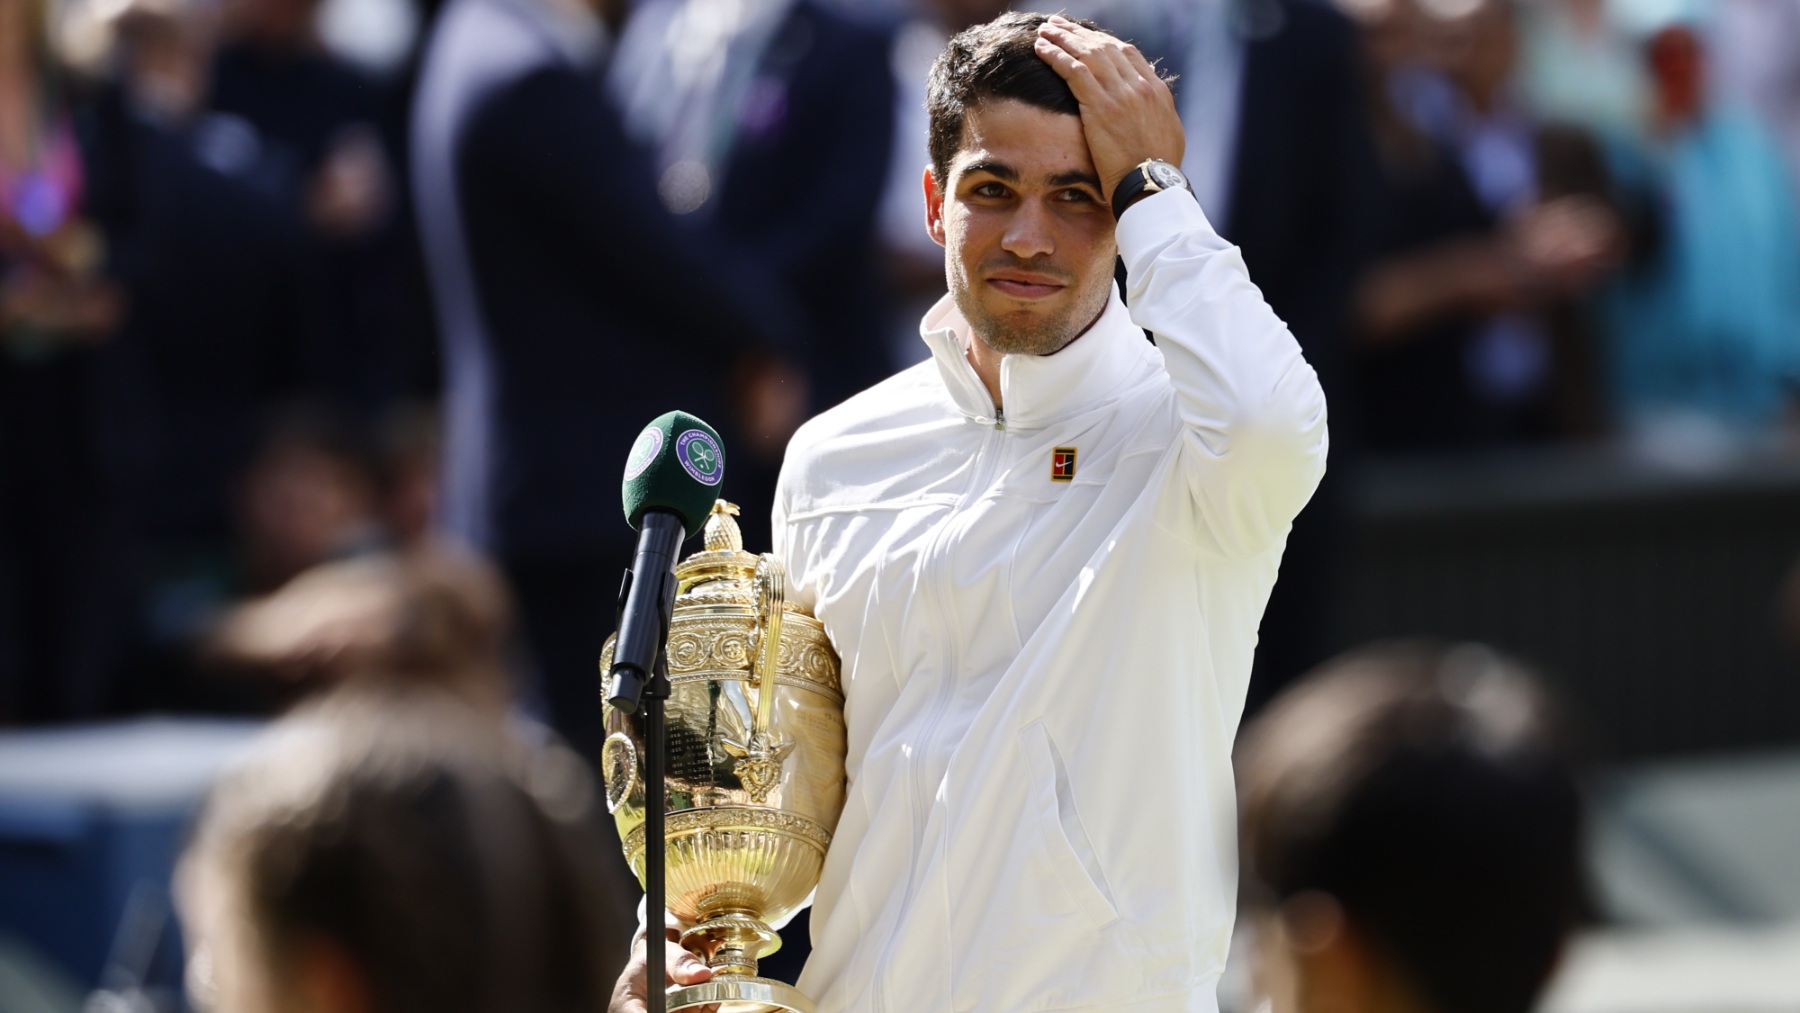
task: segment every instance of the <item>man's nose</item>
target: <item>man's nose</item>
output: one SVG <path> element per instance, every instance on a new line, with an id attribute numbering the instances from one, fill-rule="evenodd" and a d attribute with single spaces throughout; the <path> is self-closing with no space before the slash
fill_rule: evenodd
<path id="1" fill-rule="evenodd" d="M 1008 222 L 1002 241 L 1002 248 L 1017 257 L 1026 260 L 1055 253 L 1055 245 L 1050 210 L 1037 201 L 1023 201 Z"/>

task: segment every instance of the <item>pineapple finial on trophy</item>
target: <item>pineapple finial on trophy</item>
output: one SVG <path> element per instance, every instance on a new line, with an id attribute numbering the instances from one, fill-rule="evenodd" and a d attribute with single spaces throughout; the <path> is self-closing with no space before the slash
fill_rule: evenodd
<path id="1" fill-rule="evenodd" d="M 723 499 L 717 499 L 704 526 L 703 540 L 706 551 L 743 551 L 742 535 L 734 518 L 741 514 L 738 506 Z"/>

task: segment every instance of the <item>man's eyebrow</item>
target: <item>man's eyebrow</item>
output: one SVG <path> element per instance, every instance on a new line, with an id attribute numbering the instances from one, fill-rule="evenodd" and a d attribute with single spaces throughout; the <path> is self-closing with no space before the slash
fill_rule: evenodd
<path id="1" fill-rule="evenodd" d="M 1090 173 L 1075 170 L 1057 174 L 1051 177 L 1049 181 L 1052 186 L 1065 186 L 1077 184 L 1085 184 L 1093 187 L 1096 191 L 1100 191 L 1100 182 L 1096 176 Z"/>
<path id="2" fill-rule="evenodd" d="M 984 173 L 1008 182 L 1017 182 L 1020 178 L 1017 170 L 1010 166 L 1000 162 L 989 160 L 982 160 L 970 164 L 963 169 L 963 174 L 968 175 L 978 173 Z"/>

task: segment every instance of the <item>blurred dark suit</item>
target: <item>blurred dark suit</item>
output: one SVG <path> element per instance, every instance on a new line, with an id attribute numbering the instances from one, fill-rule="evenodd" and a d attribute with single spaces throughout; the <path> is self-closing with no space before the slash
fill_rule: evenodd
<path id="1" fill-rule="evenodd" d="M 813 384 L 809 416 L 881 380 L 889 370 L 875 307 L 879 305 L 875 222 L 892 141 L 893 77 L 888 67 L 890 36 L 809 0 L 798 0 L 765 55 L 753 88 L 768 111 L 741 124 L 722 183 L 716 222 L 723 232 L 756 245 L 803 308 L 805 327 L 794 350 Z M 759 548 L 773 543 L 768 524 L 783 447 L 774 446 L 754 461 L 740 454 L 739 461 L 750 465 L 745 543 Z"/>
<path id="2" fill-rule="evenodd" d="M 758 261 L 796 301 L 800 316 L 790 348 L 813 384 L 807 416 L 878 382 L 890 371 L 875 315 L 880 302 L 875 223 L 891 147 L 895 81 L 889 67 L 892 33 L 813 0 L 762 0 L 770 26 L 744 27 L 719 43 L 718 82 L 686 95 L 669 39 L 686 31 L 696 10 L 680 0 L 652 0 L 635 8 L 610 69 L 609 89 L 619 102 L 634 140 L 658 151 L 663 169 L 688 159 L 706 162 L 717 185 L 686 215 L 755 250 Z M 737 442 L 736 476 L 749 483 L 741 523 L 747 546 L 769 545 L 768 516 L 785 441 L 770 440 L 763 446 Z M 711 142 L 696 146 L 697 133 Z"/>
<path id="3" fill-rule="evenodd" d="M 223 545 L 231 535 L 232 498 L 273 405 L 316 388 L 321 372 L 298 327 L 305 296 L 297 281 L 303 258 L 303 225 L 295 209 L 299 177 L 231 119 L 204 113 L 185 125 L 159 121 L 135 110 L 124 91 L 112 86 L 95 102 L 86 127 L 96 166 L 90 194 L 94 213 L 107 230 L 113 270 L 128 289 L 132 306 L 119 342 L 138 372 L 133 410 L 139 412 L 133 437 L 141 483 L 132 500 L 137 522 L 148 537 L 170 546 Z"/>
<path id="4" fill-rule="evenodd" d="M 1363 89 L 1353 25 L 1320 0 L 1246 0 L 1244 66 L 1228 221 L 1229 239 L 1241 247 L 1258 287 L 1295 334 L 1331 395 L 1345 364 L 1349 338 L 1348 305 L 1353 284 L 1373 246 L 1372 200 L 1378 192 L 1376 159 L 1363 108 Z M 1334 425 L 1334 452 L 1340 435 Z"/>
<path id="5" fill-rule="evenodd" d="M 297 282 L 305 292 L 296 326 L 305 341 L 320 394 L 373 420 L 400 398 L 431 389 L 423 374 L 431 356 L 427 314 L 417 305 L 426 298 L 418 279 L 417 248 L 412 241 L 407 196 L 401 180 L 387 180 L 385 210 L 345 231 L 309 219 L 318 186 L 347 149 L 366 149 L 385 179 L 401 159 L 400 101 L 390 86 L 325 51 L 308 47 L 289 49 L 238 41 L 225 43 L 213 60 L 209 111 L 216 116 L 237 121 L 251 131 L 265 158 L 295 180 L 289 198 L 306 228 Z"/>
<path id="6" fill-rule="evenodd" d="M 225 579 L 212 577 L 231 570 L 234 518 L 242 480 L 273 407 L 314 390 L 320 373 L 297 324 L 306 302 L 301 286 L 304 234 L 293 197 L 299 181 L 238 119 L 208 113 L 172 117 L 144 100 L 127 79 L 99 89 L 82 115 L 83 142 L 89 154 L 88 208 L 106 232 L 109 270 L 127 292 L 128 313 L 106 351 L 118 376 L 114 388 L 100 401 L 114 437 L 120 491 L 115 500 L 130 526 L 132 552 L 112 552 L 111 569 L 131 584 L 129 678 L 121 680 L 116 705 L 130 710 L 240 708 L 237 695 L 195 678 L 189 649 Z"/>
<path id="7" fill-rule="evenodd" d="M 890 35 L 808 0 L 799 0 L 765 54 L 753 90 L 764 110 L 740 124 L 718 197 L 717 224 L 728 234 L 756 243 L 803 306 L 807 325 L 806 345 L 796 350 L 813 368 L 818 408 L 828 407 L 882 379 L 888 371 L 886 357 L 872 325 L 870 306 L 875 302 L 878 264 L 874 247 L 874 222 L 891 149 L 894 79 L 888 67 Z"/>
<path id="8" fill-rule="evenodd" d="M 601 736 L 596 661 L 613 623 L 616 591 L 636 540 L 621 516 L 619 483 L 631 441 L 647 421 L 678 406 L 712 420 L 730 438 L 723 388 L 737 354 L 781 332 L 778 308 L 764 302 L 748 264 L 676 225 L 662 210 L 645 157 L 627 142 L 616 114 L 603 100 L 599 71 L 605 42 L 596 22 L 533 0 L 453 0 L 443 8 L 428 46 L 414 108 L 412 160 L 418 214 L 444 342 L 446 433 L 445 524 L 453 535 L 496 556 L 513 582 L 552 721 L 592 761 Z M 734 495 L 730 467 L 722 494 Z"/>

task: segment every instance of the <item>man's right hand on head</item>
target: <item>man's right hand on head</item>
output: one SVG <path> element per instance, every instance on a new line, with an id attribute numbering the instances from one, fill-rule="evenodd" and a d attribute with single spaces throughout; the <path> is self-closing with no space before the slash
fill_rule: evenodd
<path id="1" fill-rule="evenodd" d="M 607 1013 L 648 1013 L 648 948 L 646 933 L 641 928 L 634 940 L 630 959 L 615 987 Z M 679 945 L 679 927 L 672 924 L 664 929 L 671 944 L 665 948 L 667 961 L 664 986 L 700 984 L 713 978 L 712 969 L 696 955 Z M 717 1005 L 689 1008 L 699 1013 L 717 1013 Z"/>
<path id="2" fill-rule="evenodd" d="M 1103 31 L 1093 30 L 1059 15 L 1053 15 L 1039 29 L 1034 51 L 1067 82 L 1080 107 L 1081 120 L 1104 199 L 1109 200 L 1130 170 L 1148 158 L 1180 165 L 1185 153 L 1185 136 L 1172 92 L 1151 63 L 1134 46 Z"/>

